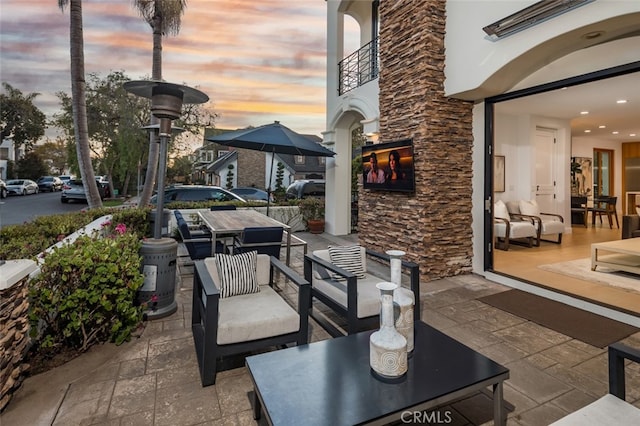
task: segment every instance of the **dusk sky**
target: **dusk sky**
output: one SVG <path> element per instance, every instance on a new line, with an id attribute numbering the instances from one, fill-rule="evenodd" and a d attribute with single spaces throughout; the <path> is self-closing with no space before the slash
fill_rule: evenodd
<path id="1" fill-rule="evenodd" d="M 266 124 L 277 120 L 294 131 L 320 136 L 325 127 L 326 25 L 326 0 L 188 0 L 179 35 L 163 38 L 163 78 L 167 81 L 196 87 L 208 95 L 214 111 L 220 115 L 215 127 L 230 129 Z M 69 56 L 69 10 L 60 11 L 57 0 L 0 0 L 0 79 L 25 93 L 40 92 L 35 103 L 49 118 L 61 108 L 55 93 L 59 91 L 70 93 Z M 147 78 L 151 75 L 152 41 L 151 29 L 134 8 L 130 0 L 83 0 L 85 73 L 95 72 L 104 77 L 112 71 L 122 71 L 133 80 Z"/>

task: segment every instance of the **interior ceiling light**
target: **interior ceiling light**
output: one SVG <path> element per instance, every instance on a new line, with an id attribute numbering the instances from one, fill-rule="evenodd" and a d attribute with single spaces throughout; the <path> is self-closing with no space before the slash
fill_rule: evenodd
<path id="1" fill-rule="evenodd" d="M 588 115 L 589 113 L 589 111 L 581 111 L 580 114 L 583 115 Z"/>
<path id="2" fill-rule="evenodd" d="M 614 131 L 613 130 L 612 134 L 616 135 L 620 133 L 618 131 Z"/>
<path id="3" fill-rule="evenodd" d="M 630 133 L 629 135 L 630 137 L 634 137 L 637 135 L 634 133 Z"/>
<path id="4" fill-rule="evenodd" d="M 627 100 L 623 99 L 619 99 L 621 100 L 617 100 L 616 103 L 619 104 L 623 104 L 627 103 Z"/>
<path id="5" fill-rule="evenodd" d="M 592 131 L 588 129 L 583 132 L 585 133 L 589 133 Z"/>
<path id="6" fill-rule="evenodd" d="M 493 23 L 483 28 L 483 29 L 493 41 L 533 26 L 595 0 L 542 0 L 507 17 Z"/>
<path id="7" fill-rule="evenodd" d="M 604 125 L 600 125 L 599 127 L 600 129 L 604 129 L 607 127 Z"/>

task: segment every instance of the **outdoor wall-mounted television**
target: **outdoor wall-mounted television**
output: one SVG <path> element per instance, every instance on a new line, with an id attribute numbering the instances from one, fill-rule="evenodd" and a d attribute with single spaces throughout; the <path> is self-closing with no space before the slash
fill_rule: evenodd
<path id="1" fill-rule="evenodd" d="M 415 192 L 413 141 L 411 138 L 402 140 L 385 143 L 366 145 L 362 147 L 363 175 L 363 189 L 391 191 Z"/>

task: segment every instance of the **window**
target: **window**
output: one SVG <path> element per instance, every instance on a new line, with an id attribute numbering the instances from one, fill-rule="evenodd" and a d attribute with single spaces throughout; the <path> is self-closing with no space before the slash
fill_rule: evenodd
<path id="1" fill-rule="evenodd" d="M 9 153 L 9 149 L 7 148 L 0 148 L 0 160 L 7 160 L 9 159 L 8 155 Z"/>
<path id="2" fill-rule="evenodd" d="M 319 166 L 320 165 L 325 165 L 326 163 L 326 157 L 318 157 Z"/>
<path id="3" fill-rule="evenodd" d="M 304 164 L 305 162 L 305 157 L 301 155 L 295 155 L 294 158 L 295 164 Z"/>

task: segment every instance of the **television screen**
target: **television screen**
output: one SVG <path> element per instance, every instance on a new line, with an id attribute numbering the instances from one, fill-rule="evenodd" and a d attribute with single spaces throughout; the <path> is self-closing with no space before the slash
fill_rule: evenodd
<path id="1" fill-rule="evenodd" d="M 406 139 L 392 142 L 368 145 L 362 146 L 363 174 L 363 189 L 394 191 L 415 192 L 414 169 L 413 139 Z"/>

